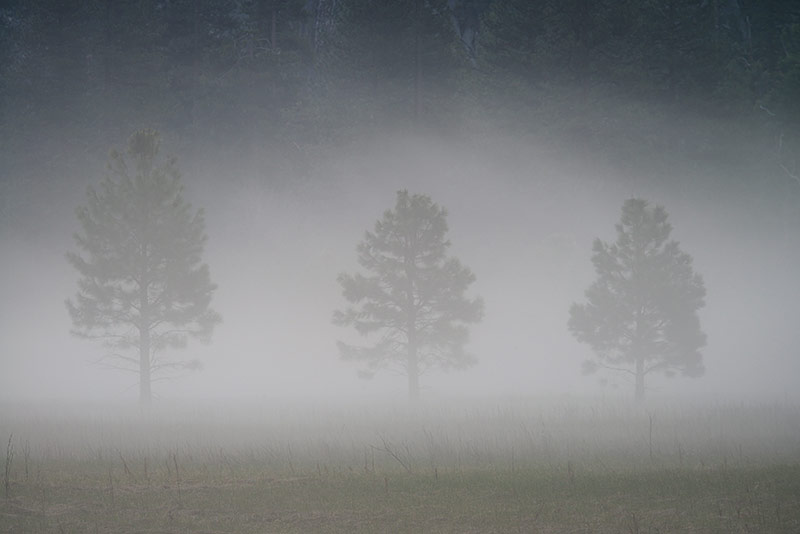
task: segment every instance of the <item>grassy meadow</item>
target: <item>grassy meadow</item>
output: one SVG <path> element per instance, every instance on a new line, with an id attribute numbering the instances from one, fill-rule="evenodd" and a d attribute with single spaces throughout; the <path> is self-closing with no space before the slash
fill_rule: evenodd
<path id="1" fill-rule="evenodd" d="M 406 532 L 412 533 L 571 532 L 800 532 L 800 408 L 791 404 L 686 404 L 652 403 L 643 408 L 616 401 L 510 399 L 423 404 L 418 406 L 264 402 L 241 405 L 161 406 L 148 416 L 104 407 L 0 405 L 0 437 L 4 453 L 0 529 L 4 533 L 211 533 Z"/>

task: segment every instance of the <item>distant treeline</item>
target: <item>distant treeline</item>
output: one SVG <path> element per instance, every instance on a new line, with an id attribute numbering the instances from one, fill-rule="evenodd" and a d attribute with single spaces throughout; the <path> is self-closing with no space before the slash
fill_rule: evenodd
<path id="1" fill-rule="evenodd" d="M 746 140 L 774 152 L 787 172 L 797 174 L 786 148 L 796 141 L 800 114 L 800 2 L 781 0 L 128 0 L 8 0 L 0 10 L 0 131 L 9 152 L 35 145 L 39 132 L 60 128 L 90 146 L 107 146 L 108 135 L 123 140 L 133 125 L 154 127 L 195 144 L 301 146 L 335 143 L 387 126 L 445 130 L 464 128 L 466 119 L 566 139 L 581 146 L 622 154 L 678 149 L 686 143 L 697 146 L 701 156 L 728 157 L 724 139 L 732 124 L 744 132 L 757 132 Z M 668 132 L 658 117 L 674 117 L 676 110 L 697 118 L 708 133 L 696 139 Z"/>

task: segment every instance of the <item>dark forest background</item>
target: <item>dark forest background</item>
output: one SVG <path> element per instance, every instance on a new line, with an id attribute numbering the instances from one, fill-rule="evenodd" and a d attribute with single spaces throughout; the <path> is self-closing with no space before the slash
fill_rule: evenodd
<path id="1" fill-rule="evenodd" d="M 729 180 L 770 187 L 799 186 L 797 160 L 800 119 L 800 2 L 770 0 L 177 0 L 6 0 L 0 6 L 0 152 L 3 158 L 2 197 L 10 198 L 11 189 L 34 180 L 56 186 L 72 159 L 90 154 L 103 161 L 111 144 L 120 144 L 138 126 L 156 127 L 170 142 L 171 150 L 189 158 L 213 150 L 236 157 L 267 149 L 293 171 L 270 174 L 276 182 L 303 174 L 318 147 L 334 147 L 390 129 L 440 134 L 481 132 L 488 125 L 516 135 L 532 134 L 577 152 L 597 153 L 619 168 L 652 172 L 681 165 L 711 165 Z M 20 207 L 4 205 L 3 215 Z"/>

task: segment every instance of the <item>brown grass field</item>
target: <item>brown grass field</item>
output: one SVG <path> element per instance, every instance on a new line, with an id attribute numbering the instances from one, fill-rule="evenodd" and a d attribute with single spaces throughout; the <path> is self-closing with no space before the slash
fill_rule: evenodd
<path id="1" fill-rule="evenodd" d="M 800 532 L 800 409 L 791 405 L 661 406 L 642 409 L 619 404 L 579 402 L 542 403 L 521 401 L 457 404 L 417 409 L 402 407 L 325 407 L 281 405 L 259 409 L 176 409 L 150 418 L 104 410 L 61 409 L 59 413 L 39 408 L 3 406 L 0 429 L 5 451 L 0 533 L 244 533 L 377 532 L 398 533 L 587 532 L 653 533 L 682 532 Z"/>

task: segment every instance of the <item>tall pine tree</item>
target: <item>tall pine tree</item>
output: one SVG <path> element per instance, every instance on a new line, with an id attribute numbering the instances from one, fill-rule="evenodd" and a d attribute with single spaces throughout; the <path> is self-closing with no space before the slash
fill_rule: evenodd
<path id="1" fill-rule="evenodd" d="M 705 344 L 706 338 L 700 327 L 697 310 L 704 305 L 705 290 L 702 278 L 692 270 L 692 257 L 681 251 L 677 242 L 669 239 L 672 228 L 667 221 L 668 215 L 662 206 L 650 207 L 643 199 L 629 199 L 623 204 L 621 220 L 616 226 L 617 238 L 615 243 L 607 244 L 598 239 L 594 242 L 592 259 L 598 279 L 586 290 L 587 303 L 571 305 L 568 327 L 577 340 L 589 344 L 596 354 L 596 360 L 584 362 L 584 371 L 591 372 L 601 368 L 627 373 L 635 380 L 635 400 L 642 401 L 645 395 L 645 376 L 658 372 L 671 374 L 677 371 L 689 376 L 698 376 L 704 372 L 700 350 Z"/>
<path id="2" fill-rule="evenodd" d="M 209 307 L 216 285 L 210 281 L 208 266 L 201 261 L 206 240 L 203 211 L 194 209 L 184 198 L 179 170 L 174 159 L 159 160 L 159 138 L 157 132 L 145 130 L 134 133 L 130 138 L 126 154 L 112 152 L 108 174 L 98 188 L 88 187 L 87 204 L 76 211 L 82 230 L 74 236 L 79 252 L 67 254 L 67 258 L 80 274 L 77 296 L 66 303 L 76 334 L 82 337 L 103 340 L 114 352 L 102 360 L 111 367 L 134 371 L 139 374 L 140 402 L 144 408 L 150 404 L 152 396 L 151 383 L 155 376 L 166 371 L 198 367 L 197 361 L 173 360 L 164 349 L 184 347 L 189 337 L 207 341 L 221 317 Z"/>
<path id="3" fill-rule="evenodd" d="M 364 374 L 370 376 L 382 368 L 391 367 L 407 375 L 409 398 L 413 401 L 419 399 L 421 375 L 429 368 L 465 368 L 476 361 L 464 349 L 468 336 L 467 324 L 479 322 L 484 311 L 481 298 L 468 298 L 464 294 L 475 279 L 473 273 L 456 259 L 446 256 L 450 243 L 447 239 L 446 211 L 424 195 L 411 195 L 406 191 L 398 191 L 394 210 L 388 210 L 375 225 L 374 232 L 366 232 L 364 239 L 358 246 L 358 262 L 369 274 L 341 274 L 338 279 L 350 308 L 334 312 L 334 323 L 341 326 L 353 326 L 362 335 L 377 338 L 373 346 L 363 347 L 339 343 L 342 359 L 362 362 L 365 366 Z"/>

